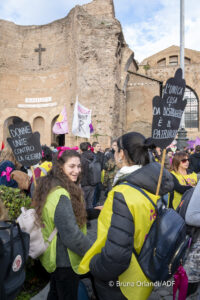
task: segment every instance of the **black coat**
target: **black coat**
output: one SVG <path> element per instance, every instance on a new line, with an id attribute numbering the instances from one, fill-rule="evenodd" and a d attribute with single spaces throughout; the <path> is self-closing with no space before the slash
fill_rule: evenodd
<path id="1" fill-rule="evenodd" d="M 189 168 L 190 170 L 195 172 L 198 173 L 200 172 L 200 153 L 195 153 L 191 155 L 189 159 Z"/>
<path id="2" fill-rule="evenodd" d="M 93 153 L 95 157 L 96 161 L 98 161 L 101 165 L 101 171 L 103 169 L 104 165 L 104 153 L 103 153 L 99 151 L 100 152 L 94 153 Z"/>
<path id="3" fill-rule="evenodd" d="M 114 281 L 118 280 L 118 276 L 124 272 L 129 266 L 133 252 L 134 230 L 134 222 L 133 217 L 128 207 L 123 194 L 115 191 L 114 196 L 112 209 L 113 211 L 111 222 L 105 246 L 102 248 L 101 253 L 95 255 L 90 262 L 90 270 L 95 279 L 96 288 L 99 295 L 99 300 L 109 300 L 114 299 L 121 300 L 125 300 L 126 298 L 118 287 L 109 287 L 109 281 Z M 156 194 L 156 190 L 161 167 L 159 163 L 154 162 L 147 165 L 125 177 L 124 176 L 121 182 L 126 181 L 148 191 L 153 194 Z M 164 170 L 159 195 L 164 195 L 169 192 L 172 192 L 174 185 L 172 176 L 165 168 Z M 133 202 L 134 200 L 134 188 L 133 190 Z"/>
<path id="4" fill-rule="evenodd" d="M 81 156 L 81 186 L 90 186 L 89 181 L 88 175 L 89 173 L 89 161 L 93 161 L 94 157 L 93 151 L 92 153 L 89 149 L 88 151 L 83 152 Z"/>

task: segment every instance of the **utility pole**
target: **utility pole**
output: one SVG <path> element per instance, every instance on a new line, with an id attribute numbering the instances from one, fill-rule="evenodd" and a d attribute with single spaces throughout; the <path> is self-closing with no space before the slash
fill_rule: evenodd
<path id="1" fill-rule="evenodd" d="M 184 43 L 185 45 L 184 36 L 184 1 L 186 0 L 180 0 L 180 66 L 182 69 L 182 73 L 183 79 L 185 78 L 184 61 Z M 182 119 L 181 120 L 180 129 L 185 128 L 185 116 L 183 111 Z"/>
<path id="2" fill-rule="evenodd" d="M 185 77 L 184 70 L 184 43 L 185 45 L 184 38 L 184 16 L 185 18 L 184 13 L 184 0 L 180 0 L 180 66 L 182 69 L 183 74 L 183 78 Z"/>
<path id="3" fill-rule="evenodd" d="M 180 66 L 182 70 L 182 74 L 184 80 L 185 77 L 184 62 L 184 21 L 185 17 L 184 6 L 184 0 L 180 0 Z M 187 132 L 185 129 L 185 116 L 184 111 L 182 117 L 181 121 L 180 126 L 178 133 L 177 144 L 177 148 L 181 150 L 185 149 L 183 148 L 187 146 L 188 146 L 187 141 L 188 140 L 187 136 Z"/>

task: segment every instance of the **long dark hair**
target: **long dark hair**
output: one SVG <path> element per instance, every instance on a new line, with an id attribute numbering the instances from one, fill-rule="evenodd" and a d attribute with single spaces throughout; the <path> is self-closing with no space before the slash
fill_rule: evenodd
<path id="1" fill-rule="evenodd" d="M 117 140 L 118 150 L 119 151 L 122 149 L 124 152 L 126 159 L 130 165 L 140 165 L 144 166 L 150 162 L 150 157 L 149 150 L 155 148 L 155 145 L 153 144 L 151 138 L 147 139 L 141 134 L 137 132 L 130 132 L 128 133 L 123 135 Z"/>
<path id="2" fill-rule="evenodd" d="M 33 204 L 36 208 L 36 210 L 38 217 L 41 222 L 42 211 L 49 193 L 54 187 L 61 186 L 69 192 L 73 210 L 78 224 L 81 228 L 86 222 L 86 212 L 81 189 L 79 186 L 79 177 L 76 183 L 75 183 L 64 173 L 63 169 L 63 165 L 71 158 L 76 157 L 80 158 L 80 155 L 74 150 L 67 150 L 62 153 L 60 153 L 54 158 L 53 165 L 52 169 L 48 172 L 47 176 L 41 177 L 37 180 L 37 184 L 36 189 L 34 193 L 33 200 Z"/>

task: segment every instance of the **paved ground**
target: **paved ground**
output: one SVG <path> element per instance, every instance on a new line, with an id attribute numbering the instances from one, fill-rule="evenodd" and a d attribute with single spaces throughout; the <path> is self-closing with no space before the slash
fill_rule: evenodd
<path id="1" fill-rule="evenodd" d="M 167 288 L 165 287 L 155 288 L 154 290 L 150 296 L 148 300 L 173 300 L 173 292 L 172 287 Z M 200 300 L 200 295 L 198 291 L 192 295 L 188 297 L 187 296 L 187 300 Z M 178 296 L 175 298 L 178 299 Z"/>
<path id="2" fill-rule="evenodd" d="M 29 300 L 45 300 L 47 299 L 47 295 L 49 290 L 49 284 L 47 284 L 43 290 L 42 290 L 36 295 Z"/>
<path id="3" fill-rule="evenodd" d="M 154 289 L 154 290 L 148 300 L 173 300 L 173 298 L 172 287 L 161 287 Z M 47 285 L 40 293 L 35 296 L 30 299 L 32 300 L 46 300 L 49 288 L 49 285 Z M 200 287 L 198 291 L 194 294 L 188 297 L 187 300 L 200 300 Z M 113 300 L 115 299 L 110 299 Z M 132 299 L 134 300 L 134 298 Z M 177 298 L 178 300 L 178 297 Z"/>

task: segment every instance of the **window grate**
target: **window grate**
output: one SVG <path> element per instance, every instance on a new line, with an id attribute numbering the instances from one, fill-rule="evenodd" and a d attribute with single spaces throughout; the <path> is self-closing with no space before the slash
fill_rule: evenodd
<path id="1" fill-rule="evenodd" d="M 185 110 L 185 127 L 188 128 L 199 128 L 199 102 L 194 92 L 188 87 L 186 87 L 184 95 L 184 99 L 187 99 L 187 104 Z"/>

